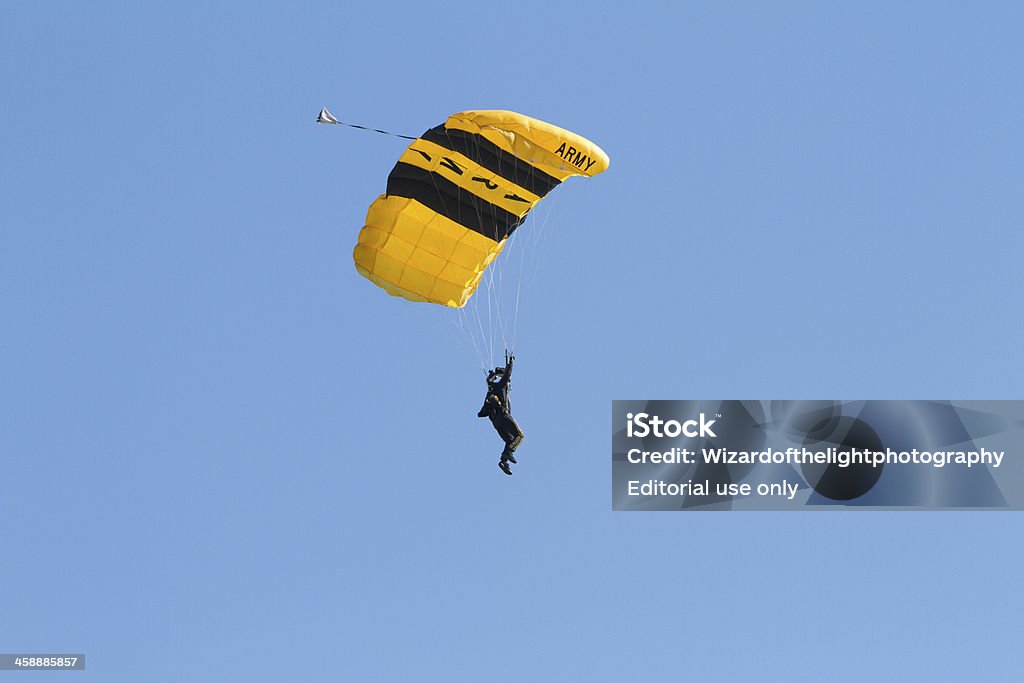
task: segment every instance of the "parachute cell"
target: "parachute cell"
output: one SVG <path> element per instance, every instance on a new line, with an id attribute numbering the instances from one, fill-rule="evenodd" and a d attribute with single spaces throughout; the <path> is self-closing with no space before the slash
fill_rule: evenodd
<path id="1" fill-rule="evenodd" d="M 410 300 L 460 308 L 471 298 L 485 270 L 501 252 L 507 240 L 531 210 L 547 193 L 570 176 L 593 176 L 609 168 L 609 158 L 597 145 L 574 133 L 536 119 L 509 111 L 468 111 L 452 115 L 444 124 L 430 129 L 408 146 L 389 176 L 386 192 L 372 203 L 353 254 L 358 272 L 391 294 Z"/>

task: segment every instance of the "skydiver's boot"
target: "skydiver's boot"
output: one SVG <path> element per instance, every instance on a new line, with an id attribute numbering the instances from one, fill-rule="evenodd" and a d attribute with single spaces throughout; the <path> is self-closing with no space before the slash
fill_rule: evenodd
<path id="1" fill-rule="evenodd" d="M 507 475 L 511 476 L 512 472 L 507 460 L 503 459 L 497 464 L 501 470 Z"/>
<path id="2" fill-rule="evenodd" d="M 517 464 L 517 460 L 516 460 L 510 447 L 506 446 L 501 455 L 503 461 L 507 460 L 514 464 Z"/>

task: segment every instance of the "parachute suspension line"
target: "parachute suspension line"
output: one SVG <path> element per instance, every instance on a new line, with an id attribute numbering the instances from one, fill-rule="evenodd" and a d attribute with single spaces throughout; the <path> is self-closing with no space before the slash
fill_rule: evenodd
<path id="1" fill-rule="evenodd" d="M 499 313 L 499 321 L 504 349 L 510 352 L 514 352 L 517 323 L 510 291 L 517 282 L 515 264 L 517 256 L 515 252 L 519 250 L 516 230 L 506 238 L 506 243 L 503 249 L 502 257 L 496 265 L 495 272 L 496 285 L 494 285 L 499 295 L 498 300 L 501 309 Z M 505 279 L 509 280 L 507 285 Z"/>
<path id="2" fill-rule="evenodd" d="M 487 359 L 485 359 L 483 351 L 472 326 L 467 326 L 464 311 L 459 308 L 458 313 L 459 327 L 464 337 L 470 339 L 481 367 L 482 369 L 486 370 Z"/>
<path id="3" fill-rule="evenodd" d="M 529 269 L 527 268 L 528 258 L 531 264 L 536 258 L 537 244 L 536 235 L 528 236 L 517 239 L 517 248 L 519 255 L 518 274 L 516 280 L 516 286 L 514 316 L 514 328 L 518 334 L 518 320 L 521 304 L 523 300 L 523 286 L 528 277 Z M 546 222 L 546 218 L 540 220 L 535 214 L 531 219 L 530 232 L 536 232 L 537 227 L 542 227 Z M 530 283 L 526 282 L 528 290 Z M 547 214 L 550 215 L 550 207 Z"/>
<path id="4" fill-rule="evenodd" d="M 474 320 L 469 321 L 468 327 L 462 324 L 466 321 L 462 314 L 464 309 L 460 309 L 460 324 L 464 333 L 468 335 L 472 340 L 478 356 L 481 360 L 482 367 L 487 368 L 486 364 L 494 355 L 494 332 L 491 313 L 491 293 L 493 280 L 483 279 L 488 291 L 487 327 L 485 330 L 478 297 L 472 297 L 468 307 Z M 431 180 L 447 214 L 448 212 L 447 203 L 432 173 Z M 477 207 L 476 211 L 478 221 L 483 223 L 482 211 Z M 479 341 L 475 335 L 479 330 Z M 474 330 L 473 322 L 477 323 Z M 462 189 L 457 189 L 461 195 Z M 483 359 L 486 351 L 487 358 Z M 460 201 L 460 212 L 462 205 Z M 486 274 L 493 277 L 491 273 Z"/>
<path id="5" fill-rule="evenodd" d="M 525 258 L 525 248 L 517 246 L 519 254 L 519 276 L 516 281 L 516 288 L 515 303 L 513 323 L 513 348 L 515 345 L 518 332 L 518 321 L 520 306 L 522 286 Z M 517 237 L 516 239 L 517 245 L 521 240 Z"/>
<path id="6" fill-rule="evenodd" d="M 488 315 L 489 329 L 492 343 L 491 348 L 492 360 L 495 356 L 496 350 L 493 345 L 497 340 L 497 335 L 500 334 L 505 350 L 508 350 L 508 334 L 506 328 L 506 322 L 507 314 L 503 309 L 502 297 L 504 292 L 503 281 L 504 265 L 507 258 L 497 258 L 495 263 L 486 271 L 483 281 L 487 290 L 488 300 Z"/>
<path id="7" fill-rule="evenodd" d="M 484 351 L 481 347 L 480 341 L 471 322 L 466 319 L 466 315 L 464 311 L 458 310 L 460 329 L 465 337 L 471 340 L 474 349 L 482 369 L 486 367 L 486 361 Z"/>
<path id="8" fill-rule="evenodd" d="M 505 321 L 508 314 L 499 313 L 499 323 L 501 326 L 501 330 L 503 346 L 507 353 L 510 349 L 509 338 L 509 334 L 506 328 Z M 505 292 L 504 278 L 506 257 L 498 264 L 497 273 L 497 292 Z M 509 239 L 507 247 L 511 247 L 515 232 Z M 514 325 L 513 327 L 513 337 L 514 335 Z"/>
<path id="9" fill-rule="evenodd" d="M 487 272 L 484 277 L 485 279 L 487 295 L 486 322 L 488 349 L 488 355 L 491 360 L 494 356 L 494 329 L 492 319 L 492 305 L 493 283 L 490 279 L 491 274 Z"/>
<path id="10" fill-rule="evenodd" d="M 474 314 L 476 324 L 475 328 L 472 320 L 467 320 L 466 307 L 457 309 L 457 323 L 453 320 L 448 321 L 452 327 L 457 327 L 462 337 L 462 345 L 476 357 L 482 370 L 487 371 L 488 367 L 489 357 L 493 356 L 493 351 L 488 343 L 489 335 L 484 332 L 478 309 L 473 300 L 473 306 L 469 307 Z M 448 211 L 444 196 L 431 173 L 431 180 L 446 212 Z M 376 132 L 414 140 L 418 138 L 390 133 L 372 128 Z M 435 311 L 436 315 L 443 315 L 442 313 Z M 364 128 L 360 126 L 352 126 L 358 128 Z M 479 338 L 476 334 L 479 329 Z"/>
<path id="11" fill-rule="evenodd" d="M 500 287 L 495 285 L 494 269 L 503 261 L 499 258 L 481 274 L 477 287 L 477 292 L 460 311 L 466 312 L 462 316 L 473 336 L 479 343 L 478 347 L 482 354 L 486 354 L 488 363 L 493 359 L 499 330 L 504 330 L 500 302 Z M 486 224 L 486 218 L 483 214 L 482 207 L 476 205 L 476 202 L 471 202 L 479 224 Z M 444 204 L 444 196 L 437 187 L 435 180 L 435 188 Z M 483 293 L 481 289 L 486 290 L 486 304 L 483 300 Z M 459 202 L 460 210 L 465 205 Z M 460 195 L 463 189 L 458 188 Z"/>
<path id="12" fill-rule="evenodd" d="M 493 346 L 489 341 L 490 335 L 484 330 L 482 318 L 480 314 L 480 309 L 479 304 L 473 305 L 473 311 L 481 337 L 481 346 L 486 348 L 487 356 L 486 360 L 489 364 L 491 358 L 493 358 L 493 354 L 491 353 Z"/>
<path id="13" fill-rule="evenodd" d="M 475 341 L 471 336 L 467 335 L 462 327 L 461 317 L 457 323 L 454 319 L 444 320 L 443 325 L 462 348 L 472 356 L 476 357 L 482 368 L 485 368 L 482 355 L 479 350 L 475 346 Z M 432 311 L 435 318 L 441 319 L 446 317 L 447 312 L 441 312 L 434 306 L 426 306 Z M 454 333 L 457 328 L 462 335 Z"/>
<path id="14" fill-rule="evenodd" d="M 323 124 L 342 125 L 361 130 L 375 132 L 386 135 L 411 140 L 416 140 L 416 137 L 399 134 L 383 130 L 345 122 L 338 119 L 331 114 L 326 108 L 323 107 L 316 120 L 316 123 Z"/>
<path id="15" fill-rule="evenodd" d="M 552 218 L 558 214 L 571 215 L 583 191 L 580 184 L 576 178 L 569 178 L 564 184 L 555 202 L 551 202 L 537 233 L 537 244 L 542 247 L 546 243 L 549 233 L 548 226 Z M 531 282 L 539 270 L 543 255 L 543 249 L 537 249 L 534 253 L 533 272 L 531 276 Z M 569 195 L 567 204 L 562 199 L 565 195 Z M 582 230 L 583 226 L 578 226 L 574 228 Z"/>
<path id="16" fill-rule="evenodd" d="M 527 235 L 519 238 L 520 242 L 517 246 L 519 252 L 519 274 L 516 282 L 514 327 L 518 332 L 518 319 L 521 302 L 524 306 L 531 298 L 545 253 L 543 246 L 549 237 L 549 225 L 557 215 L 572 214 L 572 210 L 581 195 L 579 183 L 571 182 L 575 178 L 569 178 L 545 198 L 543 205 L 529 215 L 532 220 Z M 568 204 L 564 201 L 567 192 L 571 197 Z"/>
<path id="17" fill-rule="evenodd" d="M 565 209 L 564 195 L 567 190 L 560 188 L 546 198 L 544 206 L 526 216 L 522 224 L 508 236 L 502 254 L 482 273 L 479 289 L 486 290 L 486 301 L 482 290 L 462 308 L 456 310 L 457 317 L 449 320 L 448 324 L 458 329 L 457 339 L 461 334 L 461 344 L 479 363 L 482 370 L 487 371 L 496 364 L 495 356 L 498 344 L 502 343 L 506 351 L 513 351 L 518 341 L 518 318 L 534 288 L 543 258 L 541 250 L 549 235 L 549 222 Z M 580 195 L 578 184 L 573 183 L 574 187 L 567 189 L 573 195 L 569 207 L 574 206 Z"/>
<path id="18" fill-rule="evenodd" d="M 494 291 L 493 276 L 493 271 L 489 267 L 484 273 L 481 281 L 487 292 L 487 308 L 486 312 L 487 318 L 486 333 L 484 333 L 484 340 L 487 346 L 488 356 L 488 362 L 493 361 L 494 357 L 494 349 L 495 335 L 492 311 Z M 482 208 L 478 203 L 472 202 L 475 207 L 477 222 L 482 225 L 485 224 Z M 481 330 L 483 330 L 483 321 L 479 303 L 475 306 L 480 324 Z"/>
<path id="19" fill-rule="evenodd" d="M 463 308 L 455 310 L 457 325 L 453 320 L 453 324 L 459 331 L 466 343 L 467 347 L 471 348 L 482 368 L 486 368 L 486 363 L 484 351 L 481 345 L 484 337 L 478 336 L 473 325 L 474 321 L 470 319 L 470 313 L 473 309 L 467 309 Z"/>
<path id="20" fill-rule="evenodd" d="M 540 212 L 533 210 L 524 217 L 524 223 L 528 220 L 530 225 L 520 227 L 516 232 L 516 249 L 519 253 L 518 264 L 515 280 L 515 291 L 513 311 L 513 327 L 514 331 L 513 346 L 518 342 L 518 316 L 530 299 L 533 284 L 540 258 L 540 238 L 551 215 L 559 194 L 556 190 L 553 196 L 549 194 L 545 199 Z M 518 176 L 514 182 L 520 183 Z M 519 235 L 520 231 L 526 234 Z"/>
<path id="21" fill-rule="evenodd" d="M 458 327 L 463 337 L 473 349 L 482 369 L 487 370 L 487 364 L 493 355 L 493 345 L 490 341 L 491 336 L 484 330 L 478 304 L 477 297 L 473 297 L 469 306 L 458 309 Z M 448 211 L 444 196 L 431 173 L 431 180 L 446 212 Z"/>
<path id="22" fill-rule="evenodd" d="M 489 349 L 491 358 L 494 359 L 494 325 L 492 315 L 492 309 L 493 299 L 495 295 L 493 281 L 493 272 L 487 272 L 485 275 L 488 281 L 487 292 L 487 327 L 489 335 L 490 347 Z"/>
<path id="23" fill-rule="evenodd" d="M 512 329 L 512 340 L 510 345 L 506 343 L 514 351 L 518 335 L 518 321 L 523 270 L 522 266 L 524 255 L 524 241 L 520 234 L 523 225 L 529 218 L 529 211 L 523 219 L 510 238 L 508 246 L 510 252 L 513 248 L 518 252 L 519 260 L 519 266 L 516 270 L 514 279 L 516 290 L 511 323 Z M 519 175 L 519 166 L 513 165 L 513 182 L 518 185 L 522 183 Z M 508 255 L 514 258 L 514 253 Z"/>
<path id="24" fill-rule="evenodd" d="M 504 283 L 504 259 L 496 274 L 497 278 L 496 290 L 499 294 L 497 298 L 498 306 L 498 320 L 502 341 L 502 345 L 506 352 L 509 351 L 509 336 L 506 327 L 506 323 L 507 313 L 502 310 L 502 300 L 500 293 L 505 292 Z M 492 275 L 492 284 L 494 279 Z"/>
<path id="25" fill-rule="evenodd" d="M 513 337 L 511 345 L 514 349 L 518 339 L 518 320 L 522 301 L 523 285 L 526 273 L 527 251 L 532 258 L 536 245 L 536 239 L 531 239 L 531 235 L 521 236 L 520 233 L 525 229 L 527 233 L 535 232 L 534 227 L 538 222 L 536 214 L 530 213 L 524 220 L 524 225 L 527 220 L 531 223 L 528 227 L 523 225 L 513 233 L 514 245 L 517 254 L 511 255 L 513 258 L 518 257 L 513 263 L 517 262 L 515 282 L 515 291 L 512 318 Z"/>

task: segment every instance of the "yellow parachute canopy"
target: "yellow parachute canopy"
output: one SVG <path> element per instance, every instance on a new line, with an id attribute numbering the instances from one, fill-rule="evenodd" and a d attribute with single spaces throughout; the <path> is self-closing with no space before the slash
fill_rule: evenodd
<path id="1" fill-rule="evenodd" d="M 429 130 L 409 145 L 388 177 L 387 191 L 372 203 L 353 254 L 357 271 L 392 295 L 410 300 L 462 308 L 474 293 L 486 268 L 501 252 L 509 235 L 522 223 L 527 213 L 552 189 L 571 175 L 593 176 L 609 168 L 609 157 L 597 145 L 574 133 L 536 119 L 508 111 L 490 110 L 455 113 L 443 124 Z"/>

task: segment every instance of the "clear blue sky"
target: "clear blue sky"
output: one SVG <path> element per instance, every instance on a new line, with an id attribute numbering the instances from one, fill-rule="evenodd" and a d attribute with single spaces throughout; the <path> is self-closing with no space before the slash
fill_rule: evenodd
<path id="1" fill-rule="evenodd" d="M 1017 3 L 515 3 L 454 4 L 5 2 L 0 7 L 0 584 L 0 650 L 85 652 L 87 672 L 37 675 L 40 680 L 134 681 L 505 680 L 1008 680 L 1019 675 L 1021 516 L 1001 513 L 612 513 L 610 496 L 612 399 L 1022 398 L 1023 108 L 1024 12 Z M 325 104 L 341 118 L 415 135 L 463 109 L 505 107 L 572 128 L 603 146 L 613 161 L 607 174 L 557 190 L 533 290 L 520 321 L 513 400 L 526 436 L 514 478 L 497 471 L 498 439 L 476 412 L 484 394 L 480 368 L 436 317 L 383 294 L 355 273 L 350 254 L 365 213 L 404 145 L 400 140 L 312 122 Z"/>

